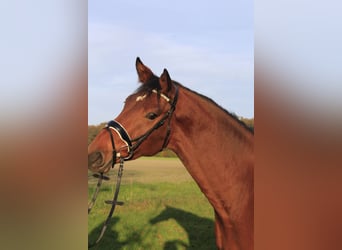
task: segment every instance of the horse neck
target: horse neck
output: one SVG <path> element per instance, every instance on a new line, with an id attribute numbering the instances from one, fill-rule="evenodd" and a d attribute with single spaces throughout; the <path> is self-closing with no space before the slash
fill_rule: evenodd
<path id="1" fill-rule="evenodd" d="M 229 155 L 231 156 L 252 153 L 253 149 L 253 134 L 235 118 L 226 112 L 211 101 L 185 88 L 181 87 L 179 93 L 179 98 L 173 120 L 172 127 L 173 133 L 170 141 L 169 148 L 173 150 L 179 155 L 182 161 L 196 156 L 202 160 L 208 156 L 212 157 L 216 155 L 222 154 L 227 157 Z"/>
<path id="2" fill-rule="evenodd" d="M 203 191 L 208 196 L 212 186 L 219 188 L 226 188 L 214 184 L 219 181 L 226 182 L 229 180 L 229 185 L 234 185 L 239 182 L 239 176 L 244 175 L 253 178 L 253 134 L 233 117 L 226 112 L 211 101 L 181 86 L 179 92 L 179 97 L 176 109 L 171 124 L 171 135 L 168 147 L 176 153 L 184 165 Z M 236 174 L 236 173 L 240 167 L 246 173 Z M 253 180 L 245 180 L 247 182 Z"/>
<path id="3" fill-rule="evenodd" d="M 241 245 L 241 249 L 250 249 L 253 239 L 254 170 L 253 147 L 253 134 L 249 131 L 234 118 L 211 101 L 185 88 L 180 88 L 177 106 L 171 124 L 171 134 L 168 147 L 176 153 L 211 204 L 215 208 L 216 230 L 220 234 L 218 244 L 236 249 L 237 245 Z"/>

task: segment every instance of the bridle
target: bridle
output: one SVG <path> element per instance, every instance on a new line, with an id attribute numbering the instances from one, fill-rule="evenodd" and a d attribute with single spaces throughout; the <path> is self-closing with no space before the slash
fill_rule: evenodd
<path id="1" fill-rule="evenodd" d="M 120 188 L 121 182 L 121 178 L 123 173 L 123 169 L 124 161 L 130 160 L 133 157 L 134 153 L 145 140 L 156 130 L 164 125 L 166 120 L 168 120 L 167 130 L 162 147 L 160 151 L 162 151 L 168 145 L 171 129 L 171 119 L 176 107 L 177 102 L 178 98 L 178 87 L 174 85 L 176 90 L 175 95 L 173 100 L 156 90 L 152 90 L 152 92 L 158 94 L 170 104 L 170 108 L 154 126 L 146 132 L 137 138 L 131 139 L 125 128 L 118 122 L 114 120 L 109 121 L 104 129 L 106 129 L 110 136 L 112 148 L 112 168 L 113 168 L 118 158 L 120 159 L 120 166 L 118 172 L 115 194 L 112 200 L 106 200 L 105 203 L 112 205 L 109 213 L 107 218 L 102 227 L 100 234 L 95 243 L 90 244 L 88 243 L 88 248 L 95 246 L 102 238 L 110 222 L 110 220 L 114 212 L 116 205 L 123 205 L 124 203 L 117 200 Z M 93 176 L 98 179 L 96 189 L 92 197 L 91 201 L 88 205 L 88 214 L 89 214 L 95 202 L 101 186 L 102 184 L 102 180 L 109 180 L 109 177 L 103 175 L 103 173 L 98 174 L 94 174 Z M 116 132 L 119 136 L 126 146 L 122 147 L 117 151 L 115 145 L 112 130 Z M 122 157 L 121 150 L 127 148 L 128 156 Z"/>
<path id="2" fill-rule="evenodd" d="M 162 151 L 168 145 L 171 128 L 170 126 L 171 118 L 176 107 L 177 102 L 178 98 L 178 88 L 175 84 L 176 92 L 173 100 L 161 93 L 156 90 L 151 91 L 158 94 L 163 98 L 170 104 L 170 108 L 154 126 L 142 135 L 132 139 L 131 138 L 124 127 L 118 122 L 114 120 L 109 121 L 105 129 L 107 129 L 110 135 L 113 151 L 113 157 L 112 162 L 115 163 L 117 158 L 121 158 L 122 156 L 120 152 L 123 148 L 127 148 L 128 155 L 122 159 L 129 160 L 133 157 L 134 153 L 139 147 L 154 131 L 163 126 L 166 120 L 168 120 L 167 132 L 161 149 L 159 150 Z M 115 131 L 119 136 L 126 146 L 120 148 L 119 151 L 116 151 L 114 143 L 113 135 L 110 130 Z M 112 163 L 112 167 L 114 166 Z"/>

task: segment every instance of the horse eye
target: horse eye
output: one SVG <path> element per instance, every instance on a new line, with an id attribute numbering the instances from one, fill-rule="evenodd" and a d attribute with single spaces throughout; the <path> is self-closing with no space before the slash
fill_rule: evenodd
<path id="1" fill-rule="evenodd" d="M 158 115 L 152 112 L 151 112 L 147 114 L 146 117 L 147 118 L 151 120 L 154 120 Z"/>

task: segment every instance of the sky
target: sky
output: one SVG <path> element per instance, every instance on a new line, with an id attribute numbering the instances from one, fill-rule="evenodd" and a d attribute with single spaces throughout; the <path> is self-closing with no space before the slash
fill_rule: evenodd
<path id="1" fill-rule="evenodd" d="M 341 30 L 342 18 L 341 12 L 342 8 L 342 2 L 334 0 L 320 1 L 294 0 L 276 1 L 260 0 L 255 6 L 255 61 L 258 68 L 262 68 L 270 74 L 276 76 L 277 81 L 273 81 L 269 87 L 279 89 L 280 96 L 292 105 L 296 103 L 297 109 L 305 109 L 305 113 L 311 113 L 315 116 L 319 113 L 322 121 L 325 116 L 327 121 L 335 120 L 331 117 L 341 117 L 342 100 L 341 96 L 342 90 L 342 34 Z M 257 83 L 256 89 L 263 89 L 262 84 Z"/>
<path id="2" fill-rule="evenodd" d="M 216 1 L 182 1 L 178 0 L 168 1 L 149 0 L 145 1 L 120 0 L 114 1 L 99 1 L 89 0 L 88 5 L 88 124 L 94 125 L 114 119 L 121 111 L 125 100 L 139 85 L 135 67 L 135 60 L 137 56 L 158 76 L 166 67 L 172 79 L 195 91 L 207 96 L 229 111 L 239 116 L 250 118 L 254 117 L 254 34 L 253 15 L 254 9 L 252 0 L 233 1 L 222 0 Z"/>
<path id="3" fill-rule="evenodd" d="M 67 101 L 70 96 L 74 101 L 87 90 L 87 84 L 79 86 L 78 81 L 73 79 L 84 68 L 84 64 L 87 60 L 87 5 L 79 2 L 64 0 L 49 1 L 41 0 L 26 1 L 14 0 L 12 1 L 0 1 L 0 28 L 1 32 L 0 47 L 0 123 L 5 124 L 8 129 L 16 127 L 18 123 L 25 121 L 25 125 L 39 121 L 42 125 L 47 121 L 52 121 L 46 117 L 57 113 L 55 109 L 71 105 Z M 86 103 L 82 112 L 87 112 Z M 78 97 L 72 91 L 77 90 Z"/>

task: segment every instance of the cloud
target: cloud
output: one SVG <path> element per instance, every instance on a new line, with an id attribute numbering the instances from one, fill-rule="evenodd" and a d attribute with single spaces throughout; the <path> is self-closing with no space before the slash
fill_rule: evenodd
<path id="1" fill-rule="evenodd" d="M 229 34 L 216 34 L 223 39 L 216 39 L 212 37 L 193 37 L 178 37 L 175 33 L 144 31 L 127 26 L 110 23 L 98 22 L 89 22 L 89 106 L 94 105 L 89 111 L 90 123 L 94 118 L 98 123 L 104 120 L 95 113 L 96 107 L 102 101 L 96 101 L 103 96 L 111 97 L 106 94 L 110 92 L 115 93 L 115 99 L 111 102 L 117 115 L 123 105 L 118 105 L 136 88 L 137 76 L 135 70 L 135 59 L 138 55 L 158 76 L 162 72 L 163 68 L 167 68 L 172 78 L 193 89 L 214 99 L 220 100 L 219 104 L 227 108 L 233 106 L 235 111 L 239 114 L 243 113 L 253 116 L 253 55 L 250 50 L 245 51 L 240 49 L 225 49 L 225 44 L 229 38 L 239 35 L 243 36 L 239 30 Z M 249 103 L 249 111 L 239 111 L 239 106 L 246 108 L 247 104 L 241 106 L 241 99 L 245 99 Z M 236 107 L 226 99 L 231 95 L 231 100 L 237 100 L 236 96 L 240 96 Z M 227 94 L 224 98 L 219 98 L 222 92 Z M 235 93 L 229 93 L 231 89 Z"/>

